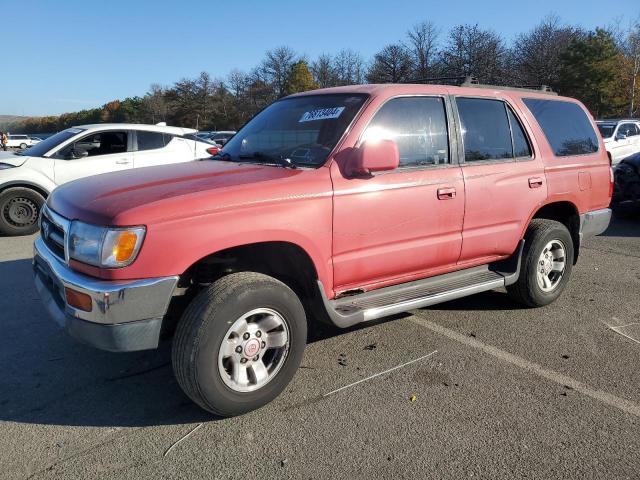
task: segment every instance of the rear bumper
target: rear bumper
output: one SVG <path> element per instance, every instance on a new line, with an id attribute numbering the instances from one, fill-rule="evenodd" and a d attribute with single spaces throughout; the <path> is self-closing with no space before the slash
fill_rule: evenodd
<path id="1" fill-rule="evenodd" d="M 124 281 L 105 281 L 79 274 L 71 269 L 50 252 L 39 237 L 34 244 L 33 266 L 35 286 L 51 317 L 72 336 L 82 342 L 103 350 L 116 351 L 130 351 L 152 349 L 158 346 L 162 322 L 179 277 L 169 277 Z M 86 311 L 75 308 L 67 303 L 65 293 L 66 288 L 88 295 L 91 299 L 91 311 Z"/>
<path id="2" fill-rule="evenodd" d="M 603 233 L 609 226 L 612 214 L 611 209 L 608 208 L 604 209 L 592 211 L 580 215 L 580 229 L 579 234 L 581 243 L 586 239 Z"/>

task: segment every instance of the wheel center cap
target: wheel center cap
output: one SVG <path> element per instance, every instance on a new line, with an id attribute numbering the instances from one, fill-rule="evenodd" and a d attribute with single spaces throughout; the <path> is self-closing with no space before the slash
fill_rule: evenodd
<path id="1" fill-rule="evenodd" d="M 245 356 L 249 357 L 253 357 L 258 354 L 261 345 L 260 341 L 254 338 L 246 342 L 245 346 L 244 347 L 244 352 Z"/>

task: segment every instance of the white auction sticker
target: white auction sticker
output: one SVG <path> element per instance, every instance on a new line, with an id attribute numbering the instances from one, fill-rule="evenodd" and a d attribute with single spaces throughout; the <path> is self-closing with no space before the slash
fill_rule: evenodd
<path id="1" fill-rule="evenodd" d="M 303 114 L 299 121 L 299 123 L 311 121 L 330 119 L 338 118 L 341 114 L 344 111 L 345 107 L 332 107 L 328 108 L 317 109 L 307 112 Z"/>

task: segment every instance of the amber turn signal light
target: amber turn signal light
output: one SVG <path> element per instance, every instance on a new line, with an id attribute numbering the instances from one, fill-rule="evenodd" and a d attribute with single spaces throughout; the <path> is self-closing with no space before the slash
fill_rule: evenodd
<path id="1" fill-rule="evenodd" d="M 112 255 L 116 262 L 119 263 L 127 262 L 134 254 L 138 238 L 136 233 L 129 231 L 123 231 L 118 233 L 118 236 L 114 244 L 112 251 Z"/>
<path id="2" fill-rule="evenodd" d="M 87 294 L 65 287 L 65 295 L 67 304 L 75 308 L 88 312 L 92 312 L 92 301 L 91 297 Z"/>

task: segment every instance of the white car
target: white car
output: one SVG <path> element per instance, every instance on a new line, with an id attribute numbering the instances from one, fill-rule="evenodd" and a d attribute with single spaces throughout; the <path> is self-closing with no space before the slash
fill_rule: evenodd
<path id="1" fill-rule="evenodd" d="M 152 125 L 130 124 L 97 124 L 74 127 L 60 132 L 21 152 L 0 152 L 0 235 L 22 235 L 37 232 L 37 222 L 40 210 L 46 198 L 56 186 L 80 178 L 110 172 L 142 167 L 193 161 L 211 156 L 207 149 L 215 148 L 211 144 L 195 140 L 193 129 Z"/>
<path id="2" fill-rule="evenodd" d="M 7 134 L 7 147 L 25 149 L 40 142 L 40 139 L 33 138 L 27 135 L 21 134 Z"/>
<path id="3" fill-rule="evenodd" d="M 635 153 L 640 152 L 640 120 L 599 120 L 596 123 L 601 134 L 612 165 L 616 165 L 623 159 Z"/>

